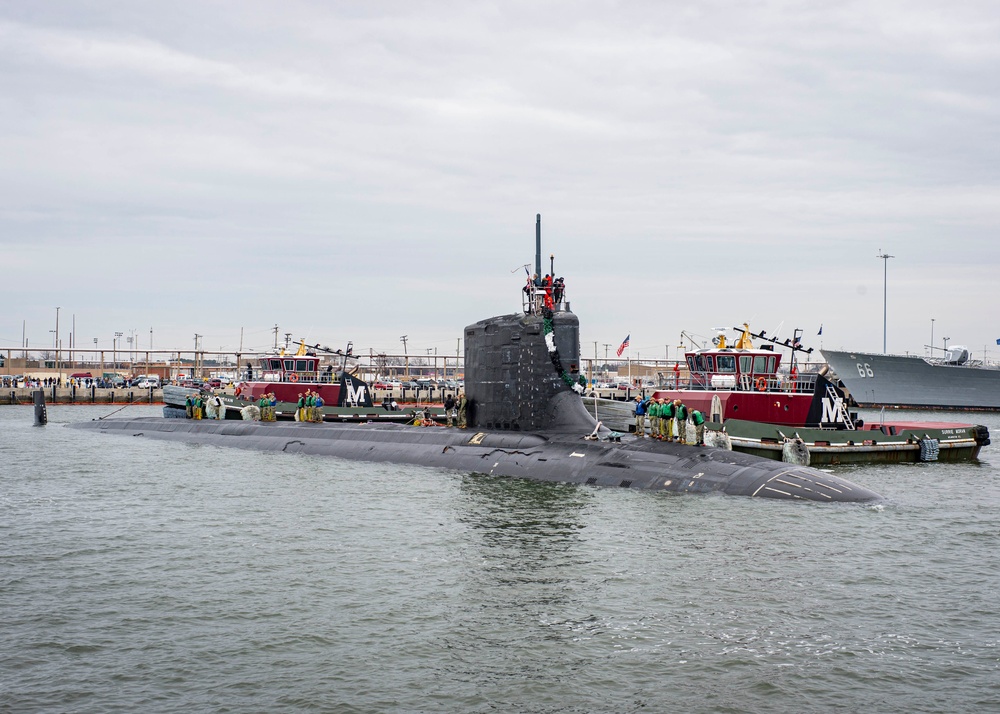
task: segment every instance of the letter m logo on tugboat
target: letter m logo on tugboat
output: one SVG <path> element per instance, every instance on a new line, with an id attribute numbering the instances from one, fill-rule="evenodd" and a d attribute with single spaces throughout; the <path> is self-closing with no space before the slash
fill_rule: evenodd
<path id="1" fill-rule="evenodd" d="M 367 386 L 359 383 L 347 381 L 345 385 L 346 389 L 346 402 L 354 404 L 362 404 L 366 403 L 366 394 Z"/>
<path id="2" fill-rule="evenodd" d="M 827 396 L 822 398 L 822 423 L 844 423 L 844 410 L 842 397 L 832 397 Z"/>

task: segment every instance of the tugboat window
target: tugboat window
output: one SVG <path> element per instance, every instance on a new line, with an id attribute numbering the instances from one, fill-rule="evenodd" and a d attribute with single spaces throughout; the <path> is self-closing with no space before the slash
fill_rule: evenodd
<path id="1" fill-rule="evenodd" d="M 753 372 L 759 374 L 765 373 L 769 370 L 767 370 L 768 357 L 761 355 L 757 355 L 759 356 L 754 356 L 753 363 Z"/>
<path id="2" fill-rule="evenodd" d="M 717 360 L 718 372 L 736 373 L 736 369 L 735 356 L 729 355 L 718 355 Z"/>
<path id="3" fill-rule="evenodd" d="M 310 364 L 310 360 L 296 360 L 295 365 L 295 370 L 299 372 L 312 371 Z"/>
<path id="4" fill-rule="evenodd" d="M 751 371 L 752 357 L 749 355 L 740 355 L 740 372 L 744 374 L 749 374 Z"/>
<path id="5" fill-rule="evenodd" d="M 294 371 L 294 360 L 289 359 L 284 361 L 284 371 Z"/>

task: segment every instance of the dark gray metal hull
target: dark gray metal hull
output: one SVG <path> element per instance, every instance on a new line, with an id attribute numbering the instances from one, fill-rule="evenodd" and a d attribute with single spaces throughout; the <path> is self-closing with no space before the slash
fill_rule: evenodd
<path id="1" fill-rule="evenodd" d="M 1000 369 L 971 365 L 933 364 L 921 357 L 838 351 L 823 349 L 822 353 L 830 366 L 847 387 L 855 401 L 863 407 L 898 406 L 916 408 L 934 408 L 964 410 L 1000 410 Z"/>
<path id="2" fill-rule="evenodd" d="M 880 499 L 876 493 L 835 476 L 811 468 L 775 462 L 726 450 L 682 445 L 612 434 L 587 413 L 580 398 L 586 383 L 580 371 L 579 322 L 566 303 L 539 305 L 533 299 L 524 313 L 492 317 L 467 326 L 464 332 L 466 393 L 460 395 L 459 416 L 466 429 L 374 423 L 297 423 L 145 418 L 95 421 L 70 425 L 104 433 L 260 450 L 335 456 L 360 461 L 411 464 L 541 481 L 680 492 L 708 493 L 829 502 L 862 502 Z"/>
<path id="3" fill-rule="evenodd" d="M 74 423 L 69 426 L 108 434 L 269 451 L 325 455 L 361 461 L 413 464 L 540 481 L 690 493 L 708 493 L 828 502 L 865 502 L 881 499 L 878 494 L 833 475 L 807 467 L 784 464 L 726 450 L 678 445 L 628 437 L 622 442 L 584 440 L 582 435 L 474 431 L 436 427 L 411 427 L 389 424 L 318 424 L 206 421 L 143 418 Z"/>

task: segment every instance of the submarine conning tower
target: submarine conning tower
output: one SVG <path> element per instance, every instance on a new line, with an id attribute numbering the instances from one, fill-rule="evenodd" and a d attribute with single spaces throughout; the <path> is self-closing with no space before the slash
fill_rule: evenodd
<path id="1" fill-rule="evenodd" d="M 579 371 L 579 320 L 572 312 L 557 305 L 557 309 L 500 316 L 483 320 L 465 328 L 465 391 L 469 402 L 468 415 L 469 426 L 488 430 L 521 431 L 591 432 L 598 425 L 582 404 L 583 381 Z"/>
<path id="2" fill-rule="evenodd" d="M 580 373 L 579 319 L 571 312 L 560 277 L 557 285 L 540 280 L 541 265 L 540 214 L 536 218 L 535 279 L 530 276 L 522 292 L 522 313 L 488 318 L 465 328 L 465 392 L 469 403 L 467 415 L 469 426 L 487 430 L 512 431 L 592 432 L 598 424 L 587 412 L 580 399 L 587 381 Z M 548 277 L 555 281 L 553 261 Z"/>

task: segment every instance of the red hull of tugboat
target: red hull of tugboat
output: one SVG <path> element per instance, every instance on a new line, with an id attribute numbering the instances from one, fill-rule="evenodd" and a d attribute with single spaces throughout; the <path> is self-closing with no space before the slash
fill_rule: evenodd
<path id="1" fill-rule="evenodd" d="M 340 385 L 336 384 L 309 382 L 243 382 L 238 385 L 236 395 L 241 399 L 252 402 L 256 401 L 264 394 L 273 393 L 279 402 L 297 403 L 299 397 L 308 389 L 315 393 L 318 392 L 327 405 L 339 405 Z"/>
<path id="2" fill-rule="evenodd" d="M 814 408 L 814 402 L 817 397 L 815 393 L 799 393 L 775 391 L 765 392 L 744 392 L 734 391 L 668 389 L 655 391 L 652 396 L 657 399 L 662 398 L 672 400 L 680 399 L 689 409 L 698 409 L 710 420 L 713 413 L 712 406 L 713 398 L 718 397 L 721 408 L 720 416 L 723 421 L 731 418 L 789 426 L 803 426 L 809 423 L 810 413 Z M 819 405 L 820 413 L 823 405 Z"/>
<path id="3" fill-rule="evenodd" d="M 679 368 L 675 368 L 674 386 L 656 390 L 652 397 L 681 401 L 690 409 L 698 409 L 709 421 L 720 422 L 735 419 L 792 427 L 813 427 L 842 428 L 851 426 L 845 406 L 846 394 L 820 374 L 799 374 L 794 361 L 787 374 L 778 373 L 783 359 L 769 344 L 755 349 L 750 338 L 757 337 L 792 350 L 811 352 L 800 347 L 797 330 L 795 339 L 781 343 L 762 335 L 751 335 L 748 325 L 744 325 L 741 336 L 733 346 L 728 346 L 724 334 L 714 341 L 715 347 L 685 352 L 688 376 L 682 380 Z"/>

